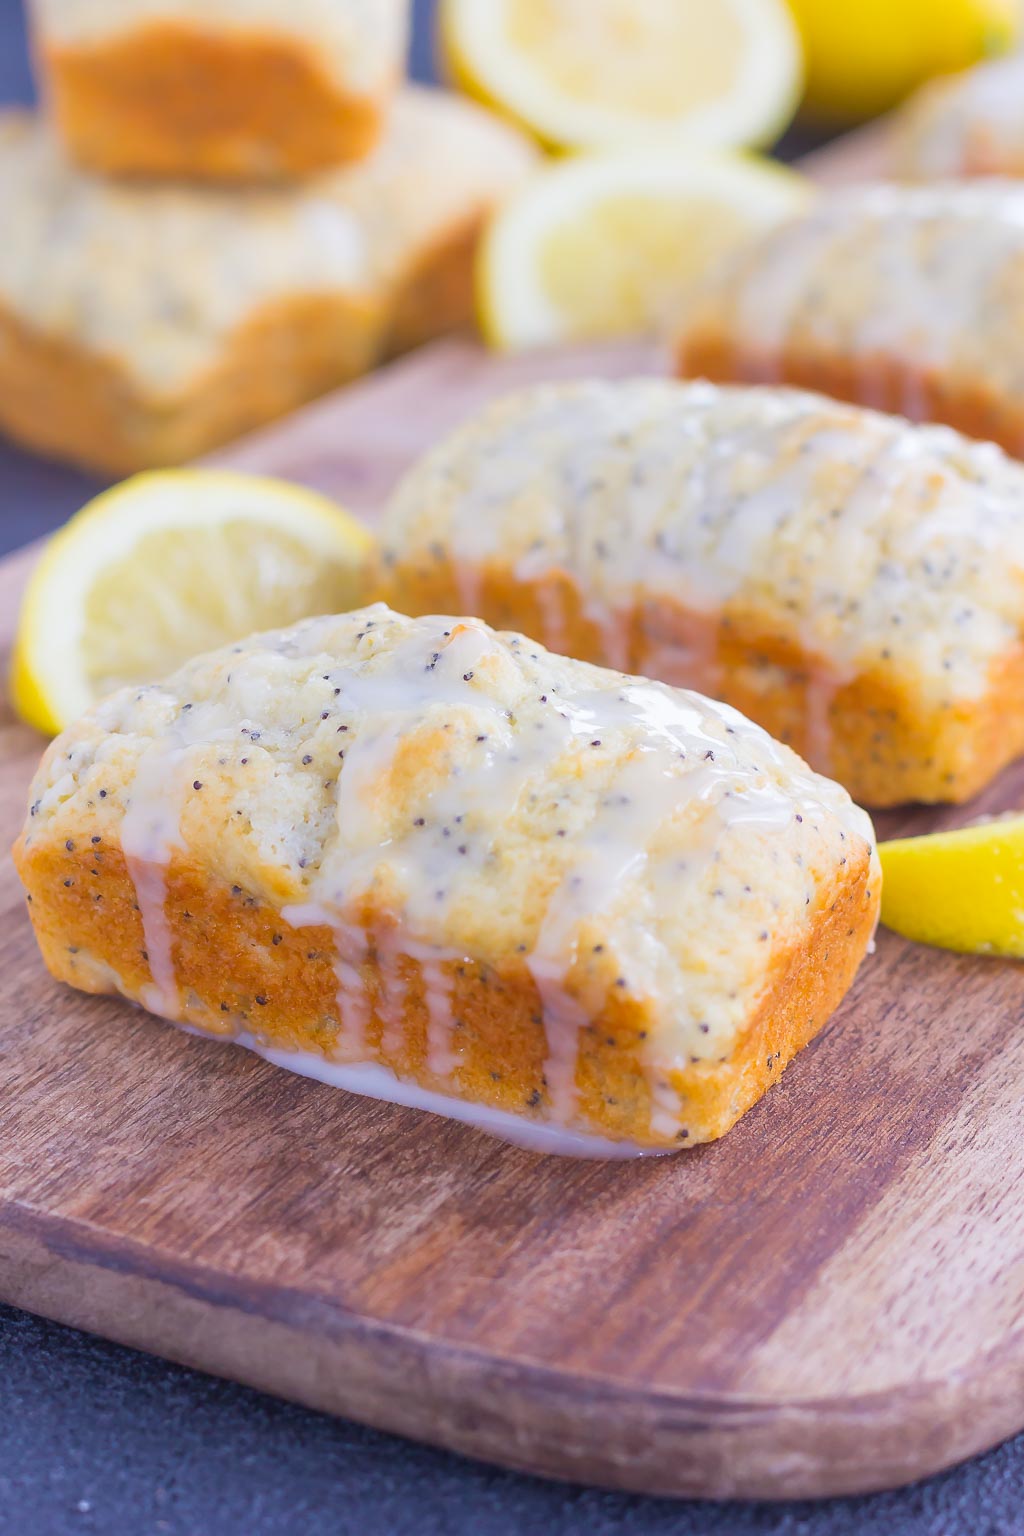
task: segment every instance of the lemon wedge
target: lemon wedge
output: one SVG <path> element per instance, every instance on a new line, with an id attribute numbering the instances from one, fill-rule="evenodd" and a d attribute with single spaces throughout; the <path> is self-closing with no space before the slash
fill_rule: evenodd
<path id="1" fill-rule="evenodd" d="M 12 665 L 12 699 L 23 719 L 49 734 L 59 731 L 98 698 L 122 684 L 158 680 L 192 655 L 302 617 L 348 609 L 361 602 L 373 543 L 368 531 L 326 497 L 283 481 L 213 469 L 150 472 L 131 478 L 90 502 L 49 542 L 29 581 L 20 612 Z"/>
<path id="2" fill-rule="evenodd" d="M 1015 813 L 952 831 L 890 841 L 879 846 L 883 875 L 881 921 L 888 927 L 917 942 L 968 953 L 989 953 L 1024 958 L 1024 815 Z"/>
<path id="3" fill-rule="evenodd" d="M 667 137 L 707 146 L 765 144 L 782 130 L 796 108 L 802 83 L 802 56 L 798 32 L 784 0 L 441 0 L 440 25 L 442 56 L 450 74 L 467 91 L 520 122 L 551 147 L 577 148 L 621 145 L 630 141 Z"/>
<path id="4" fill-rule="evenodd" d="M 582 155 L 554 163 L 530 180 L 498 213 L 482 242 L 478 259 L 478 306 L 481 329 L 492 346 L 506 350 L 669 330 L 686 289 L 730 251 L 764 229 L 803 210 L 811 194 L 810 184 L 796 173 L 756 156 L 725 152 L 691 155 L 664 148 Z"/>

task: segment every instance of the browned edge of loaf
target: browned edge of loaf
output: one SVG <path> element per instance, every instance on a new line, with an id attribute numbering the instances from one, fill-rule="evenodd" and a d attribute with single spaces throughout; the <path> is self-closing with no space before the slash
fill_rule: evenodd
<path id="1" fill-rule="evenodd" d="M 771 383 L 815 390 L 832 397 L 916 420 L 947 425 L 973 438 L 995 442 L 1012 456 L 1024 456 L 1024 400 L 994 390 L 977 377 L 959 379 L 936 368 L 923 369 L 910 360 L 882 352 L 851 358 L 823 350 L 789 347 L 775 355 L 758 354 L 716 325 L 697 323 L 677 339 L 676 364 L 680 377 L 702 377 L 718 383 Z"/>
<path id="2" fill-rule="evenodd" d="M 350 93 L 327 73 L 313 46 L 276 31 L 226 31 L 162 19 L 134 26 L 110 40 L 74 45 L 40 39 L 38 49 L 46 90 L 60 132 L 73 156 L 83 165 L 102 174 L 128 174 L 239 181 L 297 177 L 369 155 L 381 136 L 399 72 L 397 64 L 390 78 L 372 95 Z"/>
<path id="3" fill-rule="evenodd" d="M 702 691 L 731 704 L 846 787 L 857 802 L 879 808 L 913 802 L 964 802 L 1024 751 L 1024 644 L 1013 648 L 993 670 L 987 690 L 978 700 L 928 709 L 880 669 L 829 684 L 828 664 L 803 650 L 795 640 L 778 634 L 767 616 L 728 610 L 716 616 L 691 610 L 669 598 L 656 597 L 637 605 L 621 619 L 621 654 L 629 671 Z M 588 614 L 585 600 L 571 574 L 562 570 L 524 583 L 511 568 L 490 563 L 478 578 L 480 616 L 493 626 L 521 631 L 582 660 L 612 666 L 603 629 Z M 459 584 L 448 550 L 445 558 L 424 568 L 398 563 L 378 576 L 376 593 L 400 611 L 414 615 L 460 610 Z M 552 634 L 548 614 L 559 614 L 560 634 Z M 820 740 L 827 740 L 828 760 L 823 762 Z"/>
<path id="4" fill-rule="evenodd" d="M 223 1036 L 241 1025 L 276 1047 L 328 1053 L 335 1045 L 340 1023 L 334 943 L 330 928 L 291 928 L 274 904 L 223 882 L 185 857 L 174 857 L 166 873 L 166 911 L 180 996 L 191 998 L 187 1022 Z M 768 952 L 763 998 L 728 1060 L 696 1062 L 669 1076 L 682 1101 L 677 1143 L 706 1141 L 722 1135 L 778 1078 L 788 1061 L 822 1028 L 850 986 L 875 925 L 880 892 L 870 889 L 870 852 L 864 847 L 821 888 L 805 941 Z M 372 1057 L 430 1089 L 523 1115 L 544 1105 L 547 1044 L 538 992 L 525 964 L 515 956 L 498 965 L 449 961 L 459 1067 L 451 1080 L 432 1075 L 427 1065 L 428 1010 L 421 967 L 402 953 L 393 918 L 367 908 L 361 918 L 372 941 L 397 949 L 407 992 L 401 1048 L 384 1049 L 380 968 L 373 948 L 362 973 L 374 1014 L 366 1035 Z M 87 991 L 113 991 L 112 984 L 91 974 L 90 961 L 100 960 L 117 972 L 128 995 L 137 1000 L 151 979 L 134 886 L 119 846 L 108 837 L 94 847 L 88 824 L 71 844 L 35 833 L 30 848 L 20 839 L 13 852 L 43 956 L 54 977 Z M 672 1145 L 673 1138 L 652 1133 L 650 1086 L 642 1065 L 644 1036 L 657 1022 L 641 1003 L 611 996 L 602 1014 L 581 1030 L 577 1076 L 581 1118 L 596 1132 L 649 1145 Z"/>
<path id="5" fill-rule="evenodd" d="M 472 263 L 483 215 L 473 214 L 437 240 L 402 274 L 396 292 L 373 299 L 361 294 L 298 295 L 265 304 L 224 339 L 218 359 L 184 391 L 162 397 L 150 395 L 119 359 L 93 353 L 67 340 L 48 336 L 0 305 L 0 428 L 28 447 L 106 474 L 120 475 L 195 458 L 367 372 L 382 357 L 468 324 L 472 315 Z"/>
<path id="6" fill-rule="evenodd" d="M 386 360 L 425 344 L 442 335 L 469 327 L 474 319 L 474 277 L 477 248 L 489 215 L 479 210 L 468 215 L 431 243 L 400 276 L 392 303 L 383 354 Z"/>

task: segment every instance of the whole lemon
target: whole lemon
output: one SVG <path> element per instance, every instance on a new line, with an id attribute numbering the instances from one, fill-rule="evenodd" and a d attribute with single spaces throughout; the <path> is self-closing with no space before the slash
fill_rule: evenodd
<path id="1" fill-rule="evenodd" d="M 805 45 L 807 86 L 803 110 L 816 118 L 838 122 L 856 121 L 889 110 L 927 78 L 966 67 L 986 57 L 1008 51 L 1015 44 L 1019 30 L 1018 0 L 789 0 Z"/>

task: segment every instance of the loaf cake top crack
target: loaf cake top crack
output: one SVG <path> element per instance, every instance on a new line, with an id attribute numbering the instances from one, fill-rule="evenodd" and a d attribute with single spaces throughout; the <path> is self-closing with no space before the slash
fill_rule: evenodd
<path id="1" fill-rule="evenodd" d="M 164 683 L 115 693 L 50 746 L 37 775 L 19 859 L 84 838 L 122 851 L 131 869 L 145 872 L 177 858 L 279 909 L 288 921 L 397 930 L 407 951 L 421 956 L 466 956 L 503 970 L 528 966 L 548 1012 L 597 1016 L 610 995 L 650 1013 L 651 1049 L 660 1059 L 723 1060 L 753 1015 L 778 957 L 798 950 L 854 868 L 877 908 L 878 874 L 871 822 L 840 789 L 725 704 L 549 654 L 523 636 L 496 633 L 473 619 L 407 619 L 377 605 L 351 614 L 315 620 L 197 659 Z"/>
<path id="2" fill-rule="evenodd" d="M 567 572 L 599 621 L 661 596 L 697 612 L 754 615 L 767 633 L 786 635 L 840 679 L 870 669 L 912 679 L 919 696 L 937 704 L 983 696 L 993 663 L 1019 643 L 1024 619 L 1024 468 L 992 445 L 976 443 L 942 427 L 924 427 L 800 391 L 640 380 L 543 385 L 497 401 L 426 456 L 396 491 L 383 527 L 383 563 L 403 590 L 406 572 L 452 559 L 462 575 L 466 605 L 489 564 L 513 571 L 521 582 Z"/>

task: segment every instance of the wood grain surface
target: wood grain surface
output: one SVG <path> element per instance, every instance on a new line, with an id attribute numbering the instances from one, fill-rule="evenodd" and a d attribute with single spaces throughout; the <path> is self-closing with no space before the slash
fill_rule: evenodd
<path id="1" fill-rule="evenodd" d="M 39 962 L 10 860 L 0 870 L 0 1297 L 29 1309 L 343 1415 L 519 1468 L 616 1487 L 671 1494 L 796 1496 L 888 1488 L 988 1447 L 1024 1424 L 1024 971 L 1014 963 L 963 958 L 914 947 L 885 932 L 838 1017 L 723 1142 L 647 1163 L 603 1165 L 537 1157 L 433 1117 L 374 1103 L 285 1074 L 237 1048 L 192 1038 L 122 1003 L 76 995 L 50 981 Z M 663 366 L 652 350 L 631 348 L 497 364 L 466 343 L 427 352 L 221 456 L 228 463 L 292 476 L 330 491 L 370 519 L 398 473 L 435 436 L 492 394 L 526 378 L 596 372 L 614 375 Z M 0 840 L 14 839 L 41 740 L 19 725 L 0 701 Z M 921 830 L 1022 803 L 1024 766 L 961 812 L 907 812 L 883 817 L 882 832 Z M 7 651 L 31 551 L 0 564 L 0 649 Z"/>

